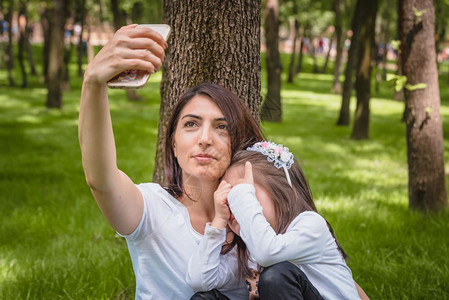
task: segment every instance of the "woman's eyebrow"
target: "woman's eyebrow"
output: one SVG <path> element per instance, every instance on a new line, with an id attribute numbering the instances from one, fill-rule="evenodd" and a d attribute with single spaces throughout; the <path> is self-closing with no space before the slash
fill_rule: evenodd
<path id="1" fill-rule="evenodd" d="M 200 116 L 192 114 L 188 114 L 184 115 L 181 119 L 188 118 L 192 118 L 201 120 L 204 119 Z M 228 120 L 224 117 L 218 117 L 220 118 L 215 118 L 214 121 L 226 121 Z"/>

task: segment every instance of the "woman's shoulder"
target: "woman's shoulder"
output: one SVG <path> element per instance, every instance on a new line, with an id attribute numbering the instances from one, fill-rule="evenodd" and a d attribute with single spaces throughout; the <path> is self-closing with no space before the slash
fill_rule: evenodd
<path id="1" fill-rule="evenodd" d="M 148 183 L 144 183 L 136 184 L 137 188 L 139 189 L 143 196 L 144 200 L 150 200 L 159 199 L 164 201 L 165 202 L 171 203 L 178 204 L 178 200 L 171 195 L 168 191 L 159 184 L 158 183 L 146 182 Z"/>

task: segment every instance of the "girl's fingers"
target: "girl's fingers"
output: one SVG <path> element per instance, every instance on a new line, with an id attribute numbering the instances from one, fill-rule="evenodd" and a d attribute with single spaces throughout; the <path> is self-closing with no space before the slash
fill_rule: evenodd
<path id="1" fill-rule="evenodd" d="M 245 164 L 245 170 L 243 182 L 245 183 L 254 184 L 253 174 L 252 170 L 252 166 L 250 162 L 248 160 Z"/>

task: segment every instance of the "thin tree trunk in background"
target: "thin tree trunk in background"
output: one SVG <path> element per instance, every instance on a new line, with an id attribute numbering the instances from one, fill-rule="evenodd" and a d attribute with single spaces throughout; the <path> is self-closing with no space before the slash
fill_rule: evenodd
<path id="1" fill-rule="evenodd" d="M 342 18 L 343 20 L 342 13 L 342 5 L 341 0 L 335 0 L 334 4 L 335 20 L 335 24 L 336 46 L 336 56 L 334 65 L 332 93 L 337 94 L 341 94 L 341 84 L 339 79 L 341 72 L 341 66 L 343 58 L 344 44 L 343 28 L 342 23 L 343 23 Z"/>
<path id="2" fill-rule="evenodd" d="M 84 50 L 84 43 L 83 39 L 84 31 L 86 16 L 86 0 L 80 0 L 77 9 L 77 20 L 80 24 L 79 41 L 78 39 L 77 48 L 77 54 L 78 76 L 82 77 L 84 72 L 83 69 L 83 60 L 85 51 Z"/>
<path id="3" fill-rule="evenodd" d="M 330 61 L 330 56 L 332 49 L 334 41 L 334 36 L 333 33 L 329 40 L 329 48 L 326 57 L 324 65 L 321 72 L 322 73 L 326 74 L 328 69 L 329 59 Z"/>
<path id="4" fill-rule="evenodd" d="M 386 82 L 387 74 L 387 62 L 388 56 L 387 58 L 388 52 L 388 45 L 390 41 L 390 31 L 391 15 L 390 11 L 391 7 L 391 0 L 386 0 L 385 14 L 385 18 L 384 39 L 384 50 L 382 58 L 383 65 L 382 76 L 382 80 Z"/>
<path id="5" fill-rule="evenodd" d="M 375 41 L 375 28 L 376 16 L 378 8 L 378 0 L 371 0 L 364 5 L 363 16 L 360 34 L 361 36 L 359 50 L 359 56 L 357 64 L 356 89 L 357 97 L 357 105 L 355 114 L 353 130 L 351 134 L 351 139 L 369 139 L 369 133 L 370 108 L 371 88 L 372 60 Z"/>
<path id="6" fill-rule="evenodd" d="M 411 209 L 438 211 L 444 209 L 447 205 L 447 196 L 444 165 L 444 146 L 441 115 L 440 114 L 440 96 L 435 53 L 435 14 L 433 0 L 400 0 L 399 4 L 401 20 L 400 28 L 402 33 L 401 53 L 402 59 L 403 73 L 407 78 L 409 84 L 414 85 L 421 83 L 425 83 L 427 87 L 413 91 L 405 90 L 407 141 L 409 176 L 409 205 Z M 425 11 L 420 18 L 416 16 L 412 8 L 421 11 Z"/>
<path id="7" fill-rule="evenodd" d="M 27 28 L 26 27 L 26 6 L 24 2 L 21 2 L 20 5 L 18 16 L 19 39 L 18 42 L 18 59 L 22 76 L 22 88 L 26 88 L 28 84 L 27 83 L 27 73 L 24 60 L 24 54 Z"/>
<path id="8" fill-rule="evenodd" d="M 0 41 L 0 69 L 3 69 L 4 49 L 4 43 L 2 38 Z M 0 24 L 3 24 L 5 15 L 4 10 L 3 1 L 0 1 Z M 3 39 L 4 29 L 3 31 L 3 26 L 0 26 L 0 35 Z"/>
<path id="9" fill-rule="evenodd" d="M 163 67 L 163 78 L 161 84 L 161 102 L 157 150 L 153 178 L 154 182 L 164 183 L 164 152 L 166 125 L 172 109 L 180 96 L 187 88 L 203 82 L 211 82 L 223 85 L 231 90 L 246 103 L 256 120 L 260 119 L 261 88 L 260 73 L 260 0 L 242 1 L 188 0 L 165 0 L 164 5 L 166 23 L 171 26 L 171 32 L 168 52 Z"/>
<path id="10" fill-rule="evenodd" d="M 13 40 L 12 33 L 12 18 L 14 5 L 14 1 L 13 0 L 9 0 L 8 3 L 9 3 L 8 10 L 6 14 L 5 19 L 8 24 L 8 42 L 5 51 L 5 60 L 7 68 L 8 74 L 9 87 L 10 86 L 15 86 L 13 77 L 12 72 L 14 66 L 13 61 L 13 47 L 12 38 Z"/>
<path id="11" fill-rule="evenodd" d="M 288 73 L 288 78 L 287 82 L 289 83 L 293 83 L 293 80 L 296 74 L 295 69 L 296 50 L 296 46 L 298 38 L 299 30 L 299 23 L 297 19 L 297 6 L 295 0 L 293 3 L 293 11 L 292 11 L 294 16 L 293 27 L 294 32 L 293 36 L 292 51 L 291 56 Z"/>
<path id="12" fill-rule="evenodd" d="M 350 122 L 350 99 L 352 94 L 353 84 L 353 74 L 356 66 L 358 55 L 359 42 L 360 30 L 362 19 L 361 14 L 363 10 L 364 2 L 363 0 L 357 0 L 356 6 L 353 17 L 352 22 L 352 30 L 353 34 L 351 40 L 351 44 L 349 49 L 345 72 L 345 78 L 343 88 L 342 98 L 342 102 L 339 117 L 337 121 L 337 125 L 342 126 L 348 126 Z"/>
<path id="13" fill-rule="evenodd" d="M 401 49 L 397 49 L 397 55 L 396 59 L 397 69 L 396 73 L 398 76 L 402 76 L 403 74 L 402 60 L 402 56 L 400 53 Z M 403 16 L 402 15 L 398 13 L 397 26 L 397 39 L 398 41 L 402 41 L 402 33 L 401 28 L 402 20 Z M 394 100 L 401 101 L 405 100 L 404 99 L 404 94 L 403 90 L 397 91 L 395 90 L 393 96 Z M 402 5 L 400 0 L 398 0 L 397 5 L 397 11 L 400 12 L 402 8 L 401 9 L 401 5 Z M 405 105 L 404 108 L 403 116 L 402 120 L 405 121 Z"/>
<path id="14" fill-rule="evenodd" d="M 295 75 L 300 73 L 302 70 L 302 66 L 304 55 L 304 46 L 305 40 L 308 30 L 308 26 L 304 26 L 306 27 L 303 27 L 303 35 L 301 39 L 301 41 L 299 49 L 299 55 L 298 62 L 296 68 L 296 73 Z"/>
<path id="15" fill-rule="evenodd" d="M 50 26 L 49 21 L 51 13 L 51 11 L 46 7 L 45 6 L 40 13 L 41 23 L 44 39 L 43 48 L 42 56 L 43 54 L 43 72 L 45 83 L 49 82 L 48 81 L 48 67 L 49 63 L 50 41 Z"/>
<path id="16" fill-rule="evenodd" d="M 265 21 L 264 23 L 265 27 L 266 53 L 267 79 L 267 94 L 261 110 L 261 116 L 262 120 L 274 122 L 282 122 L 281 90 L 281 74 L 282 68 L 280 59 L 279 48 L 279 5 L 278 0 L 267 0 L 265 10 Z"/>
<path id="17" fill-rule="evenodd" d="M 65 6 L 66 2 L 65 0 L 54 0 L 54 6 L 51 12 L 52 15 L 50 20 L 51 24 L 50 29 L 51 27 L 49 53 L 48 75 L 47 88 L 48 90 L 46 106 L 48 108 L 62 108 L 62 100 L 63 90 L 62 90 L 64 66 L 63 61 L 64 45 L 64 28 L 66 17 L 66 10 Z"/>
<path id="18" fill-rule="evenodd" d="M 317 60 L 317 50 L 315 46 L 314 39 L 310 30 L 310 48 L 309 46 L 310 53 L 309 51 L 311 58 L 312 56 L 313 64 L 313 73 L 317 73 L 319 72 Z"/>

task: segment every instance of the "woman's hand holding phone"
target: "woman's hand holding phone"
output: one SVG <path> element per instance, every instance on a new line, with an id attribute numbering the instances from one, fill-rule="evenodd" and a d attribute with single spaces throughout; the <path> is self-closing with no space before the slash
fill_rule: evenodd
<path id="1" fill-rule="evenodd" d="M 121 28 L 117 31 L 109 42 L 102 48 L 89 65 L 86 70 L 84 77 L 85 83 L 102 85 L 107 83 L 118 74 L 127 70 L 141 70 L 150 74 L 156 72 L 160 68 L 165 57 L 164 51 L 168 46 L 163 36 L 148 26 L 129 25 Z"/>

